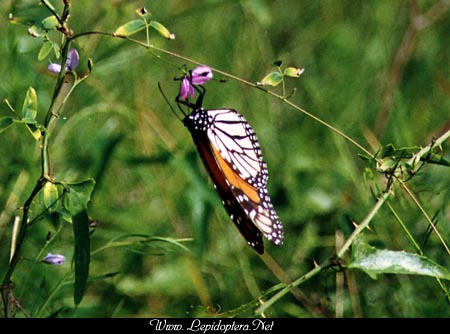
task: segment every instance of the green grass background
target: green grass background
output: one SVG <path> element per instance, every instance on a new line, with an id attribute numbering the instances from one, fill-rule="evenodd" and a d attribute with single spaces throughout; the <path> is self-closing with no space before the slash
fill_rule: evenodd
<path id="1" fill-rule="evenodd" d="M 115 238 L 129 234 L 188 240 L 181 243 L 189 250 L 164 241 L 131 244 L 126 247 L 110 247 L 92 254 L 89 286 L 83 302 L 74 310 L 70 278 L 40 314 L 45 317 L 56 312 L 63 317 L 185 317 L 223 315 L 249 317 L 262 293 L 280 282 L 275 273 L 244 241 L 230 221 L 201 164 L 189 133 L 170 110 L 157 88 L 159 82 L 170 99 L 177 95 L 179 66 L 193 64 L 146 49 L 123 40 L 91 34 L 75 41 L 84 63 L 89 56 L 94 62 L 93 74 L 75 90 L 56 125 L 50 145 L 55 180 L 80 181 L 93 176 L 97 182 L 88 213 L 99 222 L 91 238 L 93 252 Z M 156 20 L 167 26 L 177 39 L 168 42 L 152 30 L 150 43 L 255 83 L 272 70 L 274 60 L 283 60 L 283 65 L 306 68 L 300 79 L 287 78 L 287 90 L 297 89 L 290 100 L 343 132 L 374 153 L 389 142 L 398 147 L 427 145 L 449 127 L 450 116 L 450 10 L 446 7 L 429 17 L 419 16 L 437 5 L 435 1 L 295 1 L 291 0 L 269 1 L 73 1 L 69 23 L 74 32 L 93 31 L 113 32 L 119 26 L 136 18 L 135 8 L 146 6 Z M 338 235 L 348 236 L 354 228 L 351 221 L 360 222 L 374 205 L 371 184 L 365 181 L 364 171 L 369 165 L 357 156 L 362 151 L 320 124 L 261 91 L 229 79 L 225 83 L 218 80 L 207 83 L 204 108 L 230 107 L 242 112 L 257 133 L 269 171 L 269 192 L 285 229 L 285 245 L 277 247 L 265 242 L 266 252 L 292 280 L 333 256 Z M 329 270 L 299 286 L 309 306 L 289 293 L 264 314 L 273 317 L 341 316 L 346 317 L 449 317 L 450 308 L 436 281 L 428 277 L 383 274 L 375 280 L 358 271 L 345 271 L 345 284 L 340 283 L 335 271 Z M 30 37 L 25 26 L 9 24 L 8 13 L 42 19 L 50 14 L 37 1 L 15 0 L 0 3 L 0 99 L 7 99 L 19 112 L 29 85 L 36 89 L 40 108 L 38 118 L 42 121 L 51 99 L 56 77 L 47 70 L 48 60 L 38 62 L 39 41 Z M 8 262 L 12 219 L 31 191 L 40 172 L 38 145 L 23 126 L 16 125 L 0 134 L 0 272 L 2 276 Z M 32 263 L 54 226 L 46 220 L 29 228 L 21 262 L 14 276 L 15 294 L 23 308 L 33 314 L 69 269 L 73 246 L 72 228 L 65 223 L 49 251 L 66 255 L 69 259 L 61 268 Z M 449 230 L 450 169 L 428 165 L 407 183 L 448 242 Z M 433 233 L 427 240 L 427 223 L 415 205 L 400 188 L 390 202 L 417 240 L 426 240 L 425 254 L 448 269 L 450 258 Z M 383 207 L 363 235 L 373 246 L 395 250 L 415 251 L 387 207 Z M 376 173 L 375 181 L 382 189 L 388 180 Z M 412 22 L 425 25 L 410 34 Z M 9 114 L 7 106 L 2 103 L 0 116 Z M 135 37 L 145 41 L 144 34 Z"/>

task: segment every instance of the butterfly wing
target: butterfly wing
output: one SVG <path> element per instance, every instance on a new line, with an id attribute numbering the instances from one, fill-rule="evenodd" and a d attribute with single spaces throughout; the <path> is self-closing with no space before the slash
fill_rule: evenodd
<path id="1" fill-rule="evenodd" d="M 217 163 L 214 155 L 206 139 L 202 140 L 198 136 L 194 140 L 201 158 L 208 172 L 226 210 L 232 220 L 242 235 L 247 241 L 249 245 L 255 249 L 258 253 L 263 254 L 264 250 L 263 245 L 262 235 L 260 231 L 245 212 L 234 194 L 230 188 L 224 174 Z"/>
<path id="2" fill-rule="evenodd" d="M 264 251 L 262 239 L 262 234 L 275 244 L 281 244 L 283 239 L 282 226 L 270 200 L 266 186 L 268 177 L 267 166 L 263 160 L 259 144 L 254 131 L 242 115 L 233 110 L 227 109 L 206 110 L 200 109 L 190 114 L 184 121 L 191 133 L 200 155 L 226 210 L 244 238 L 260 255 Z"/>
<path id="3" fill-rule="evenodd" d="M 253 129 L 241 114 L 233 110 L 219 109 L 217 110 L 208 110 L 208 114 L 212 116 L 213 122 L 207 131 L 213 153 L 221 169 L 230 188 L 246 214 L 264 235 L 269 240 L 276 244 L 281 244 L 283 239 L 282 225 L 272 205 L 267 189 L 268 172 L 266 164 L 263 159 L 259 143 Z"/>

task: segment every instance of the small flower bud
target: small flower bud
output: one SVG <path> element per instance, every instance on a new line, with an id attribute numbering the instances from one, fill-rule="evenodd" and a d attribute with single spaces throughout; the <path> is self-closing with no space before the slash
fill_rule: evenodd
<path id="1" fill-rule="evenodd" d="M 79 60 L 79 55 L 76 49 L 71 49 L 68 51 L 66 67 L 68 71 L 72 71 L 73 70 L 78 66 Z"/>
<path id="2" fill-rule="evenodd" d="M 67 71 L 71 71 L 75 70 L 79 63 L 79 55 L 76 49 L 71 49 L 68 51 L 67 58 L 65 69 Z M 59 73 L 63 67 L 59 64 L 55 63 L 51 63 L 48 67 L 48 70 L 54 73 Z"/>
<path id="3" fill-rule="evenodd" d="M 59 254 L 55 254 L 49 253 L 41 260 L 45 263 L 52 265 L 60 265 L 64 264 L 65 260 L 65 256 Z"/>

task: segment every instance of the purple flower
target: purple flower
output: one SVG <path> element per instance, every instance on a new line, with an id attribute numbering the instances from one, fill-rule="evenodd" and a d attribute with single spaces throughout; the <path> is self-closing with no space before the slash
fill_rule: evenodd
<path id="1" fill-rule="evenodd" d="M 180 88 L 180 97 L 185 100 L 188 98 L 193 98 L 195 94 L 195 90 L 193 85 L 202 85 L 213 78 L 212 69 L 207 66 L 202 65 L 197 67 L 191 72 L 191 76 L 184 76 L 181 83 Z"/>
<path id="2" fill-rule="evenodd" d="M 73 71 L 78 65 L 79 61 L 79 57 L 78 53 L 76 49 L 71 49 L 68 51 L 67 58 L 65 69 L 67 71 Z M 59 73 L 61 70 L 61 65 L 56 63 L 51 63 L 48 67 L 49 70 L 54 73 Z"/>
<path id="3" fill-rule="evenodd" d="M 192 72 L 191 82 L 195 85 L 202 85 L 213 78 L 212 69 L 207 66 L 202 65 L 195 68 Z"/>
<path id="4" fill-rule="evenodd" d="M 59 254 L 55 254 L 49 253 L 41 260 L 45 263 L 53 265 L 62 265 L 65 261 L 65 256 Z"/>
<path id="5" fill-rule="evenodd" d="M 180 87 L 180 95 L 182 99 L 186 100 L 188 97 L 193 98 L 195 94 L 195 92 L 194 88 L 189 79 L 186 75 L 185 77 L 183 77 Z"/>

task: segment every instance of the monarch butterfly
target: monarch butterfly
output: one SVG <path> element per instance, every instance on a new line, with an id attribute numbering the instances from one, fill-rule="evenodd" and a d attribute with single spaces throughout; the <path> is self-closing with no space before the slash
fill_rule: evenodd
<path id="1" fill-rule="evenodd" d="M 283 228 L 278 216 L 273 207 L 266 187 L 268 178 L 267 164 L 263 159 L 259 143 L 254 130 L 241 114 L 232 109 L 203 109 L 202 104 L 205 90 L 203 86 L 192 85 L 200 94 L 195 103 L 184 100 L 178 95 L 176 99 L 179 108 L 185 116 L 183 122 L 191 134 L 202 161 L 215 187 L 228 214 L 242 235 L 253 249 L 260 254 L 264 253 L 262 235 L 278 246 L 283 243 Z M 192 109 L 191 113 L 184 112 L 182 105 Z"/>

